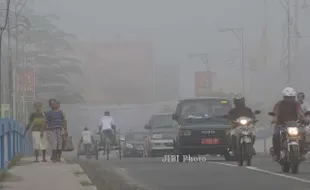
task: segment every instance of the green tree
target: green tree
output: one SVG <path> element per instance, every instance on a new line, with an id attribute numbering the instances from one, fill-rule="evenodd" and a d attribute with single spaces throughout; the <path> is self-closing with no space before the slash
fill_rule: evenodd
<path id="1" fill-rule="evenodd" d="M 36 87 L 37 97 L 43 99 L 46 97 L 59 99 L 63 103 L 78 103 L 84 101 L 82 96 L 74 90 L 68 79 L 68 76 L 73 74 L 82 76 L 83 74 L 80 67 L 81 62 L 75 57 L 69 55 L 72 54 L 72 43 L 76 40 L 75 36 L 64 31 L 56 27 L 53 22 L 57 17 L 50 15 L 39 15 L 31 11 L 27 11 L 23 14 L 30 22 L 30 29 L 20 37 L 21 43 L 27 43 L 27 49 L 24 53 L 24 56 L 29 60 L 31 60 L 31 64 L 36 68 Z"/>

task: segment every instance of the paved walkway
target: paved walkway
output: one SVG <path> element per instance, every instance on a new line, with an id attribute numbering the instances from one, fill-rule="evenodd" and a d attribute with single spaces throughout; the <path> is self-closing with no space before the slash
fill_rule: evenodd
<path id="1" fill-rule="evenodd" d="M 75 164 L 68 164 L 64 162 L 60 163 L 53 163 L 49 162 L 45 163 L 41 162 L 39 163 L 33 163 L 34 158 L 24 158 L 14 167 L 8 171 L 8 177 L 2 184 L 1 190 L 65 190 L 96 190 L 95 186 L 91 185 L 91 181 L 89 179 L 85 174 L 79 165 Z"/>

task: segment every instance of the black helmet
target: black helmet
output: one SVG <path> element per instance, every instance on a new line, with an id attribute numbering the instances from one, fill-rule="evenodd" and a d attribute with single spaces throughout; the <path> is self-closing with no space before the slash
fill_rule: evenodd
<path id="1" fill-rule="evenodd" d="M 243 95 L 242 94 L 238 94 L 234 96 L 233 101 L 233 102 L 236 107 L 239 106 L 244 106 L 245 104 L 245 99 Z"/>
<path id="2" fill-rule="evenodd" d="M 110 116 L 110 112 L 109 111 L 105 111 L 104 115 L 106 116 Z"/>

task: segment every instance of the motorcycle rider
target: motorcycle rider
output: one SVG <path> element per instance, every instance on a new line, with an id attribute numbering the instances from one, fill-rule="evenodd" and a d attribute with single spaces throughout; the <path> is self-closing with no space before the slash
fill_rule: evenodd
<path id="1" fill-rule="evenodd" d="M 275 127 L 273 137 L 274 157 L 275 160 L 280 160 L 280 132 L 281 128 L 286 122 L 291 121 L 297 121 L 298 119 L 302 121 L 305 121 L 305 117 L 302 110 L 301 106 L 299 102 L 295 100 L 297 94 L 295 90 L 291 87 L 286 87 L 282 92 L 283 100 L 280 101 L 276 103 L 272 111 L 276 114 L 273 118 L 272 124 L 273 123 L 275 123 Z M 303 153 L 304 147 L 303 142 L 300 142 L 300 147 Z"/>
<path id="2" fill-rule="evenodd" d="M 242 94 L 238 94 L 233 98 L 233 102 L 235 106 L 235 107 L 230 110 L 228 114 L 228 117 L 229 121 L 234 121 L 238 118 L 244 116 L 242 117 L 247 117 L 252 119 L 255 120 L 255 116 L 252 110 L 253 109 L 251 109 L 245 105 L 245 99 L 243 95 Z M 234 156 L 237 149 L 237 144 L 238 140 L 236 134 L 235 126 L 232 122 L 231 124 L 231 128 L 232 127 L 230 131 L 231 145 L 231 149 L 230 154 Z M 255 142 L 255 135 L 253 138 L 253 146 Z M 253 149 L 253 153 L 256 154 L 254 147 Z"/>
<path id="3" fill-rule="evenodd" d="M 299 92 L 297 95 L 297 99 L 301 106 L 303 113 L 308 112 L 306 111 L 310 111 L 310 109 L 309 105 L 305 100 L 305 94 L 303 92 Z"/>

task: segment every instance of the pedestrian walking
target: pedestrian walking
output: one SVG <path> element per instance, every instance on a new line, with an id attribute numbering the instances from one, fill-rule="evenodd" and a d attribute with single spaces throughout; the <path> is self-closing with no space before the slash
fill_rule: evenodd
<path id="1" fill-rule="evenodd" d="M 58 105 L 56 100 L 54 99 L 50 99 L 49 101 L 49 105 L 51 109 L 51 110 L 47 112 L 46 116 L 47 120 L 47 131 L 46 129 L 47 136 L 52 152 L 51 160 L 54 162 L 60 162 L 61 160 L 62 151 L 63 145 L 63 139 L 62 132 L 64 129 L 64 133 L 67 134 L 67 123 L 65 115 L 63 111 L 59 110 L 59 105 Z"/>
<path id="2" fill-rule="evenodd" d="M 45 131 L 46 127 L 45 113 L 42 110 L 42 103 L 40 102 L 36 102 L 34 105 L 35 111 L 30 115 L 28 124 L 27 124 L 24 136 L 25 136 L 28 130 L 32 127 L 33 149 L 34 147 L 35 153 L 35 162 L 39 162 L 39 151 L 42 151 L 42 161 L 44 162 L 48 161 L 46 159 L 46 153 L 47 143 Z"/>

